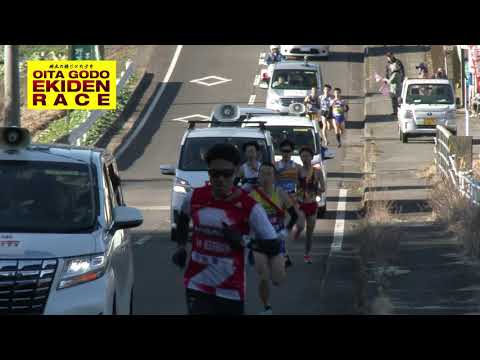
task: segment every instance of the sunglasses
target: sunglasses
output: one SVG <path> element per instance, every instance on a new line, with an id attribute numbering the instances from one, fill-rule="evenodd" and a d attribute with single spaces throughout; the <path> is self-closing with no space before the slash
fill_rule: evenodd
<path id="1" fill-rule="evenodd" d="M 235 169 L 224 169 L 220 170 L 214 169 L 208 169 L 208 173 L 211 177 L 216 178 L 222 176 L 225 178 L 229 178 L 233 176 L 235 172 Z"/>
<path id="2" fill-rule="evenodd" d="M 281 152 L 284 153 L 291 153 L 292 151 L 292 149 L 281 149 Z"/>

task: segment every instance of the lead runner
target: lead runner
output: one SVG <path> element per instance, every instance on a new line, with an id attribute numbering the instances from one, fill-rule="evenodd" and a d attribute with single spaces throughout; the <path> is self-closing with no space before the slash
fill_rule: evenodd
<path id="1" fill-rule="evenodd" d="M 178 247 L 172 258 L 173 262 L 181 268 L 185 267 L 187 257 L 186 244 L 188 237 L 189 221 L 193 220 L 192 249 L 187 268 L 184 276 L 188 313 L 192 315 L 243 315 L 245 294 L 245 255 L 243 237 L 252 231 L 255 235 L 249 245 L 252 250 L 271 256 L 280 254 L 280 243 L 275 230 L 271 224 L 264 209 L 242 189 L 233 185 L 235 176 L 238 172 L 241 158 L 240 154 L 234 146 L 229 144 L 216 144 L 206 154 L 210 184 L 195 189 L 186 197 L 177 221 L 176 239 Z"/>

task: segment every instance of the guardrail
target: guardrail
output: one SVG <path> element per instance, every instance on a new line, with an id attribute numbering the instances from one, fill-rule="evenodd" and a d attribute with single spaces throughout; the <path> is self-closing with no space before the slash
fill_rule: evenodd
<path id="1" fill-rule="evenodd" d="M 471 160 L 472 156 L 471 152 L 472 146 L 472 137 L 463 136 L 459 137 L 454 135 L 445 127 L 441 125 L 437 125 L 437 132 L 435 140 L 434 153 L 434 160 L 438 171 L 439 169 L 443 179 L 450 182 L 460 193 L 471 201 L 475 205 L 480 205 L 480 181 L 474 178 L 472 172 Z"/>
<path id="2" fill-rule="evenodd" d="M 68 137 L 68 143 L 71 145 L 81 145 L 86 139 L 87 133 L 95 123 L 97 119 L 103 115 L 107 111 L 103 110 L 94 110 L 84 122 L 74 129 L 72 131 Z M 120 78 L 116 81 L 117 91 L 117 96 L 119 96 L 121 91 L 130 77 L 131 77 L 134 72 L 134 65 L 132 61 L 128 60 L 125 65 L 125 70 L 121 72 Z"/>

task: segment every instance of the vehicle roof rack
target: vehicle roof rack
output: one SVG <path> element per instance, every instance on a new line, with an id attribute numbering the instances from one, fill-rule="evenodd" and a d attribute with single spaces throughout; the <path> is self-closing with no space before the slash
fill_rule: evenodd
<path id="1" fill-rule="evenodd" d="M 216 124 L 221 123 L 223 122 L 216 121 L 193 120 L 192 120 L 188 120 L 188 130 L 192 130 L 195 129 L 195 125 L 198 123 L 206 124 L 210 124 L 214 123 Z M 261 129 L 262 130 L 266 130 L 266 129 L 265 125 L 266 121 L 248 121 L 249 124 L 253 123 L 257 123 Z M 231 122 L 231 124 L 240 124 L 243 122 L 241 121 L 234 121 L 236 122 Z M 229 124 L 225 122 L 224 122 L 222 123 L 225 124 Z"/>

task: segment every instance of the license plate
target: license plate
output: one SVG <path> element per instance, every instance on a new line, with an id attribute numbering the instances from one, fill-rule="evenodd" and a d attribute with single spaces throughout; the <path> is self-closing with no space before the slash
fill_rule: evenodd
<path id="1" fill-rule="evenodd" d="M 424 121 L 424 125 L 436 125 L 436 119 L 434 118 L 425 118 Z"/>
<path id="2" fill-rule="evenodd" d="M 301 48 L 301 51 L 304 52 L 310 52 L 311 51 L 310 48 Z"/>

